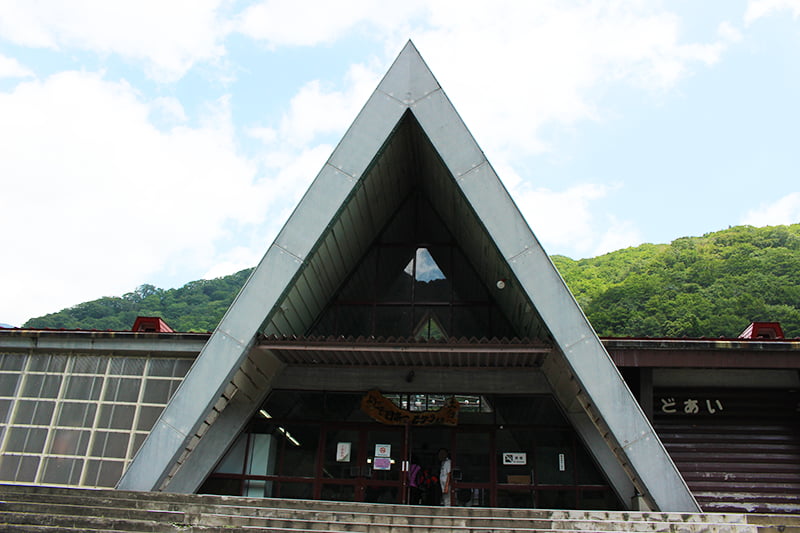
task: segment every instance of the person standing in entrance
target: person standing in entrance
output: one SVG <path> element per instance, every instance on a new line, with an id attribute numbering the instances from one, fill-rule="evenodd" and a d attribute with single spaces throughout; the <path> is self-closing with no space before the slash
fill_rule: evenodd
<path id="1" fill-rule="evenodd" d="M 438 458 L 440 462 L 440 474 L 439 479 L 442 492 L 442 505 L 448 507 L 451 505 L 451 490 L 452 486 L 451 482 L 452 476 L 451 460 L 449 452 L 446 448 L 441 448 L 438 453 Z"/>

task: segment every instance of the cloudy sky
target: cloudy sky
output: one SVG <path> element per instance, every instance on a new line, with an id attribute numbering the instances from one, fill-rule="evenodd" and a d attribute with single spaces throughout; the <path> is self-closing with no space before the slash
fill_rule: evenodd
<path id="1" fill-rule="evenodd" d="M 0 0 L 0 321 L 18 326 L 30 318 L 103 296 L 121 295 L 146 282 L 168 289 L 195 279 L 222 276 L 255 264 L 407 39 L 413 40 L 549 253 L 583 258 L 646 242 L 663 243 L 740 224 L 769 225 L 800 222 L 800 0 L 636 1 L 402 1 L 70 0 Z"/>

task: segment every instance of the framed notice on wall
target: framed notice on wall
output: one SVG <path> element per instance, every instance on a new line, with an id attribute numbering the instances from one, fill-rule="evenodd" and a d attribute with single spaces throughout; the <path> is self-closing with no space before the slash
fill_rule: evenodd
<path id="1" fill-rule="evenodd" d="M 503 465 L 527 465 L 527 454 L 524 452 L 503 452 Z"/>
<path id="2" fill-rule="evenodd" d="M 351 442 L 340 442 L 337 444 L 336 459 L 337 462 L 350 462 L 351 452 Z"/>

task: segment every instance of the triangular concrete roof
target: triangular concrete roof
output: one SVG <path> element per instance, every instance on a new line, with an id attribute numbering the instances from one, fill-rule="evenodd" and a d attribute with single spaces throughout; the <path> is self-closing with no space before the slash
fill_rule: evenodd
<path id="1" fill-rule="evenodd" d="M 119 483 L 118 488 L 141 490 L 195 491 L 278 380 L 285 363 L 256 343 L 259 333 L 303 335 L 335 291 L 364 254 L 376 233 L 396 210 L 399 200 L 412 187 L 422 188 L 489 286 L 493 280 L 508 279 L 513 287 L 496 296 L 520 335 L 547 340 L 556 348 L 540 369 L 550 388 L 625 505 L 638 493 L 652 508 L 664 511 L 698 511 L 699 507 L 653 429 L 563 281 L 482 152 L 412 43 L 408 43 L 365 105 L 229 309 Z M 407 170 L 411 152 L 417 168 Z"/>

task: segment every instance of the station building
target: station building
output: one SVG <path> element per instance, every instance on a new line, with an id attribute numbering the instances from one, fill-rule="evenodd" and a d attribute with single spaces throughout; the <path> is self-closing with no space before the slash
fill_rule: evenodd
<path id="1" fill-rule="evenodd" d="M 754 323 L 737 339 L 599 339 L 472 136 L 412 44 L 408 43 L 382 80 L 212 334 L 174 333 L 160 319 L 142 317 L 131 332 L 0 330 L 0 482 L 411 504 L 407 471 L 412 462 L 435 475 L 437 452 L 444 447 L 453 456 L 455 505 L 576 509 L 728 510 L 791 512 L 800 511 L 799 341 L 785 339 L 778 323 Z M 422 503 L 437 504 L 436 490 L 423 491 Z"/>

